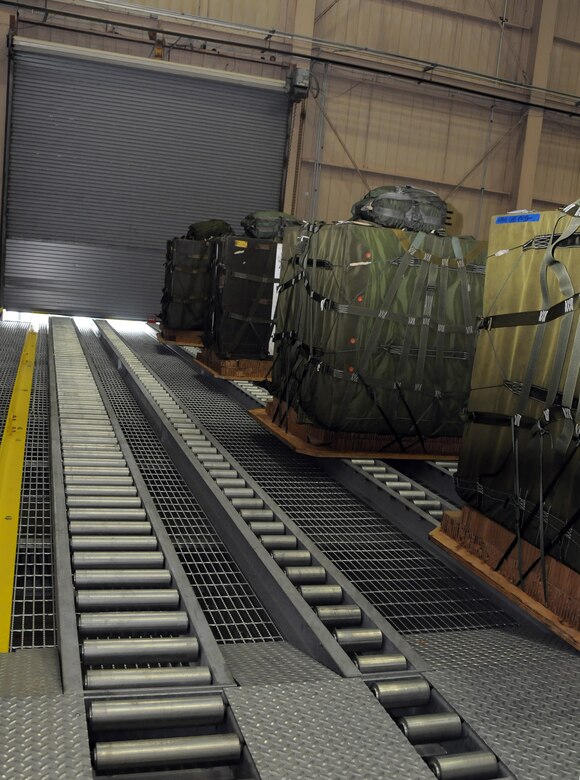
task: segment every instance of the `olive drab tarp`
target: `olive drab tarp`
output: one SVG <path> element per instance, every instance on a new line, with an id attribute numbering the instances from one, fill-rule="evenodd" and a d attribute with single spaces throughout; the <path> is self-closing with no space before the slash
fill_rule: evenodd
<path id="1" fill-rule="evenodd" d="M 206 242 L 177 238 L 167 242 L 164 289 L 162 293 L 160 318 L 164 327 L 179 330 L 202 330 L 209 293 L 209 265 L 208 246 Z"/>
<path id="2" fill-rule="evenodd" d="M 458 492 L 469 504 L 508 528 L 518 536 L 580 571 L 580 456 L 578 452 L 580 414 L 578 403 L 580 388 L 580 222 L 578 206 L 573 203 L 566 214 L 561 211 L 493 217 L 490 235 L 489 259 L 484 294 L 484 315 L 479 332 L 465 436 L 462 443 L 458 474 Z"/>
<path id="3" fill-rule="evenodd" d="M 365 223 L 318 224 L 286 231 L 283 250 L 282 274 L 276 320 L 276 355 L 273 368 L 274 393 L 298 412 L 300 420 L 335 430 L 392 435 L 401 447 L 401 436 L 420 441 L 425 437 L 461 436 L 461 414 L 467 401 L 475 341 L 476 317 L 481 314 L 486 245 L 469 238 L 452 238 L 385 228 Z"/>
<path id="4" fill-rule="evenodd" d="M 290 226 L 297 226 L 304 223 L 292 215 L 287 213 L 276 211 L 258 211 L 247 215 L 240 223 L 244 230 L 245 234 L 251 237 L 281 241 L 286 228 Z"/>
<path id="5" fill-rule="evenodd" d="M 447 205 L 436 193 L 407 185 L 402 186 L 385 186 L 376 188 L 370 191 L 359 201 L 353 205 L 351 211 L 353 219 L 368 220 L 384 227 L 398 228 L 416 231 L 441 231 L 446 224 L 447 212 Z"/>

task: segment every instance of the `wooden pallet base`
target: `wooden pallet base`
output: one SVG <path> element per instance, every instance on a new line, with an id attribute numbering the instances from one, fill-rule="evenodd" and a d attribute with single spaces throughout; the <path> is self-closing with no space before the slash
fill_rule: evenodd
<path id="1" fill-rule="evenodd" d="M 324 458 L 355 458 L 425 460 L 457 460 L 460 439 L 445 440 L 445 445 L 450 451 L 441 451 L 436 448 L 439 441 L 431 440 L 432 451 L 425 452 L 414 450 L 404 452 L 387 450 L 386 446 L 393 440 L 391 436 L 330 431 L 316 426 L 299 423 L 294 409 L 290 410 L 282 426 L 272 420 L 278 408 L 278 402 L 275 398 L 265 409 L 254 409 L 249 412 L 259 423 L 297 453 Z M 282 416 L 286 407 L 282 404 Z"/>
<path id="2" fill-rule="evenodd" d="M 162 327 L 160 333 L 156 336 L 161 343 L 169 343 L 200 347 L 203 347 L 203 331 L 199 330 L 176 330 Z"/>
<path id="3" fill-rule="evenodd" d="M 239 359 L 223 359 L 216 355 L 213 351 L 204 348 L 197 356 L 194 362 L 200 367 L 211 375 L 216 378 L 229 379 L 243 379 L 257 381 L 264 381 L 272 366 L 272 359 L 261 360 Z"/>
<path id="4" fill-rule="evenodd" d="M 547 557 L 546 564 L 548 598 L 545 602 L 539 566 L 525 579 L 524 590 L 515 584 L 518 580 L 517 553 L 515 549 L 501 569 L 501 573 L 495 571 L 494 567 L 514 536 L 509 530 L 468 506 L 461 510 L 445 513 L 440 527 L 431 532 L 430 538 L 507 597 L 547 626 L 555 633 L 578 650 L 580 650 L 580 575 L 554 558 Z M 522 542 L 522 555 L 524 569 L 538 557 L 539 550 L 532 545 Z"/>

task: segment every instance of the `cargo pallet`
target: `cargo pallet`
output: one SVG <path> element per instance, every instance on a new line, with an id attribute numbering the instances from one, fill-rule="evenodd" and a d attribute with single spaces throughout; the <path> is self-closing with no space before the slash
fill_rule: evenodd
<path id="1" fill-rule="evenodd" d="M 272 367 L 272 359 L 228 359 L 219 357 L 213 350 L 205 348 L 199 352 L 194 361 L 198 366 L 215 378 L 230 379 L 244 379 L 258 381 L 262 381 L 266 379 Z"/>
<path id="2" fill-rule="evenodd" d="M 495 567 L 515 535 L 503 526 L 466 505 L 460 510 L 445 512 L 440 527 L 430 533 L 430 539 L 467 566 L 484 580 L 529 613 L 578 650 L 580 650 L 580 575 L 553 557 L 546 556 L 547 599 L 545 599 L 540 567 L 536 566 L 526 578 L 523 589 L 516 584 L 519 580 L 516 547 L 501 567 L 501 572 L 495 571 Z M 540 553 L 538 548 L 522 540 L 522 567 L 524 572 L 538 557 Z"/>
<path id="3" fill-rule="evenodd" d="M 425 440 L 425 451 L 414 437 L 402 438 L 403 445 L 408 448 L 401 452 L 398 444 L 394 443 L 391 435 L 334 431 L 314 425 L 299 422 L 296 411 L 291 408 L 288 412 L 285 403 L 274 399 L 264 408 L 250 410 L 250 414 L 264 427 L 297 453 L 321 458 L 358 458 L 362 456 L 378 459 L 395 459 L 457 461 L 461 438 L 451 437 Z"/>
<path id="4" fill-rule="evenodd" d="M 201 347 L 203 346 L 203 331 L 199 330 L 179 330 L 167 328 L 162 326 L 161 331 L 157 336 L 158 340 L 162 343 L 169 343 Z"/>

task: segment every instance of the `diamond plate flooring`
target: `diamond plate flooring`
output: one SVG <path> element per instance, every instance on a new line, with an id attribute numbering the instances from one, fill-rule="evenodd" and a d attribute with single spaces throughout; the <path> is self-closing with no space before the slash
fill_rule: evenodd
<path id="1" fill-rule="evenodd" d="M 10 653 L 0 654 L 0 700 L 9 697 L 37 695 L 57 695 L 62 692 L 59 660 L 56 648 L 46 649 L 25 649 Z M 0 718 L 2 714 L 0 709 Z"/>
<path id="2" fill-rule="evenodd" d="M 228 689 L 227 696 L 262 780 L 371 780 L 432 780 L 433 776 L 411 745 L 402 736 L 398 728 L 388 717 L 379 703 L 361 681 L 337 679 L 326 681 L 243 687 L 238 689 Z"/>
<path id="3" fill-rule="evenodd" d="M 222 652 L 231 673 L 238 684 L 243 686 L 250 685 L 263 685 L 277 683 L 314 681 L 336 679 L 336 675 L 328 669 L 286 642 L 280 642 L 272 645 L 235 645 L 222 647 Z"/>
<path id="4" fill-rule="evenodd" d="M 0 700 L 0 780 L 88 780 L 93 777 L 90 760 L 85 711 L 81 692 L 73 694 L 26 696 L 4 698 Z"/>
<path id="5" fill-rule="evenodd" d="M 431 669 L 427 676 L 520 780 L 577 780 L 580 775 L 580 655 L 557 638 L 532 629 L 491 629 L 475 631 L 412 636 L 408 639 L 427 661 Z"/>

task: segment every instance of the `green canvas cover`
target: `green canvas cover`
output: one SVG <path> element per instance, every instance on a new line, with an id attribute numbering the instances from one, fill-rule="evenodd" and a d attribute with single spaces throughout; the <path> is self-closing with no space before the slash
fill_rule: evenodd
<path id="1" fill-rule="evenodd" d="M 301 419 L 333 430 L 392 435 L 400 447 L 402 436 L 422 442 L 425 437 L 461 436 L 461 413 L 467 401 L 475 338 L 475 320 L 481 314 L 486 245 L 473 239 L 408 232 L 352 222 L 287 229 L 284 241 L 281 284 L 276 319 L 276 357 L 273 369 L 274 394 L 297 410 Z"/>
<path id="2" fill-rule="evenodd" d="M 278 211 L 257 211 L 246 216 L 240 223 L 244 230 L 245 234 L 251 237 L 281 241 L 283 237 L 284 231 L 288 226 L 297 226 L 303 223 L 291 214 Z"/>
<path id="3" fill-rule="evenodd" d="M 457 480 L 459 494 L 471 505 L 526 540 L 580 571 L 580 487 L 579 422 L 580 316 L 577 310 L 580 298 L 580 219 L 559 211 L 492 218 L 489 252 L 495 254 L 488 262 L 484 299 L 484 316 L 479 333 L 469 406 L 469 420 L 462 443 Z M 569 213 L 580 212 L 574 203 Z"/>

